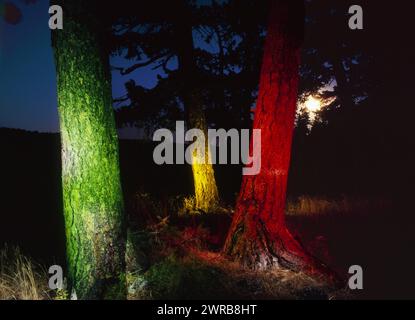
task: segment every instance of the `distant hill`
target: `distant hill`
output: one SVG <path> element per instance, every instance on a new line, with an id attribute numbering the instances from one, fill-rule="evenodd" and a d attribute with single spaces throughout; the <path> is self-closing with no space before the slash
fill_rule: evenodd
<path id="1" fill-rule="evenodd" d="M 0 212 L 0 242 L 20 245 L 23 249 L 30 248 L 31 253 L 44 258 L 54 256 L 61 259 L 64 246 L 62 216 L 61 212 L 60 159 L 60 147 L 59 134 L 54 134 L 31 132 L 23 130 L 0 128 L 0 137 L 1 154 L 0 161 L 0 187 L 1 191 Z"/>

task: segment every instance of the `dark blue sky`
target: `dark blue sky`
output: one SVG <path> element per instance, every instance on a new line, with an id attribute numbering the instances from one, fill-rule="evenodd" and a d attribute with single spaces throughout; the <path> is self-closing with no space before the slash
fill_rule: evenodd
<path id="1" fill-rule="evenodd" d="M 7 24 L 4 19 L 0 19 L 0 127 L 20 128 L 27 130 L 47 132 L 59 132 L 56 91 L 56 77 L 50 40 L 50 31 L 48 27 L 49 13 L 48 15 L 49 0 L 39 0 L 34 4 L 25 5 L 24 1 L 12 0 L 22 11 L 22 21 L 16 25 Z M 125 94 L 124 83 L 132 77 L 137 83 L 147 87 L 153 87 L 156 83 L 157 75 L 150 66 L 125 77 L 120 76 L 118 72 L 113 72 L 113 97 L 119 97 Z M 111 63 L 117 66 L 126 65 L 123 58 L 112 58 Z M 0 0 L 0 4 L 5 2 Z"/>
<path id="2" fill-rule="evenodd" d="M 0 19 L 0 127 L 9 127 L 43 131 L 58 131 L 58 120 L 56 106 L 56 84 L 50 39 L 50 31 L 48 27 L 48 0 L 41 0 L 37 4 L 27 6 L 18 1 L 23 15 L 22 21 L 16 25 L 7 24 L 4 19 Z"/>

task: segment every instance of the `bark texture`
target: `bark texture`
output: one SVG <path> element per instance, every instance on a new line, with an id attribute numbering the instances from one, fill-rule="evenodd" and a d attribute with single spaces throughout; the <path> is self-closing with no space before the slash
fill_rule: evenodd
<path id="1" fill-rule="evenodd" d="M 188 111 L 189 123 L 192 128 L 197 128 L 204 132 L 204 135 L 206 139 L 205 144 L 205 163 L 192 163 L 192 170 L 194 182 L 195 198 L 195 202 L 196 210 L 204 212 L 212 212 L 218 207 L 219 201 L 219 196 L 214 173 L 213 165 L 207 162 L 211 156 L 209 144 L 207 140 L 208 134 L 208 129 L 205 118 L 204 111 L 195 103 Z M 197 154 L 192 157 L 197 159 Z M 192 97 L 195 97 L 194 92 Z M 197 98 L 193 100 L 198 100 Z"/>
<path id="2" fill-rule="evenodd" d="M 188 129 L 196 128 L 204 132 L 206 141 L 205 150 L 205 163 L 192 164 L 192 169 L 194 181 L 195 199 L 196 201 L 194 209 L 204 212 L 211 212 L 218 208 L 219 202 L 219 196 L 213 166 L 208 161 L 210 154 L 209 144 L 207 143 L 208 133 L 208 127 L 203 108 L 202 85 L 202 80 L 198 71 L 194 55 L 194 47 L 192 23 L 192 15 L 184 0 L 182 6 L 181 15 L 177 16 L 181 19 L 177 23 L 177 30 L 181 37 L 177 42 L 178 46 L 177 48 L 179 61 L 183 82 L 183 90 L 182 95 L 188 122 Z"/>
<path id="3" fill-rule="evenodd" d="M 120 180 L 118 142 L 112 106 L 111 81 L 109 71 L 108 56 L 102 46 L 101 37 L 103 29 L 97 16 L 97 1 L 62 0 L 55 3 L 62 6 L 64 13 L 64 29 L 53 31 L 52 38 L 58 82 L 58 105 L 60 120 L 62 147 L 62 170 L 63 198 L 67 248 L 69 284 L 76 292 L 78 299 L 116 299 L 125 297 L 125 231 L 122 193 Z"/>
<path id="4" fill-rule="evenodd" d="M 286 227 L 285 220 L 285 208 L 288 173 L 297 100 L 297 92 L 299 77 L 300 49 L 302 40 L 304 21 L 304 8 L 301 0 L 271 0 L 271 8 L 260 79 L 259 94 L 255 112 L 253 129 L 261 129 L 262 143 L 262 164 L 260 173 L 255 176 L 244 176 L 241 187 L 232 224 L 224 248 L 225 253 L 249 268 L 256 269 L 266 269 L 276 267 L 282 267 L 294 270 L 301 270 L 316 274 L 324 268 L 305 252 L 299 242 L 295 240 Z"/>

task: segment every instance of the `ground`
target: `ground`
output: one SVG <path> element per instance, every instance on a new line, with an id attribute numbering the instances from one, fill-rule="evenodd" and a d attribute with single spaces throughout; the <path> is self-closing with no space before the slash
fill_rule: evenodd
<path id="1" fill-rule="evenodd" d="M 415 263 L 410 259 L 405 261 L 401 259 L 411 242 L 410 223 L 401 219 L 391 220 L 390 203 L 377 199 L 356 199 L 344 197 L 330 200 L 316 197 L 300 197 L 288 202 L 287 211 L 287 223 L 295 235 L 300 239 L 307 250 L 324 262 L 346 279 L 349 265 L 360 264 L 365 272 L 363 292 L 352 292 L 344 288 L 332 288 L 303 274 L 281 269 L 264 272 L 257 272 L 244 269 L 222 256 L 220 250 L 230 221 L 231 209 L 224 207 L 221 213 L 206 215 L 187 215 L 184 209 L 177 215 L 178 205 L 183 199 L 167 199 L 168 204 L 164 205 L 147 194 L 139 194 L 136 199 L 138 212 L 129 212 L 133 227 L 129 234 L 127 257 L 128 270 L 127 274 L 129 299 L 341 299 L 364 298 L 403 298 L 413 297 L 412 283 L 409 274 Z M 47 287 L 48 278 L 45 266 L 40 266 L 17 251 L 9 249 L 1 254 L 0 299 L 53 299 L 67 298 L 67 293 L 50 291 Z M 147 211 L 148 215 L 133 216 Z M 402 261 L 397 268 L 395 261 Z M 396 272 L 398 267 L 402 274 Z M 173 215 L 170 210 L 176 210 Z"/>

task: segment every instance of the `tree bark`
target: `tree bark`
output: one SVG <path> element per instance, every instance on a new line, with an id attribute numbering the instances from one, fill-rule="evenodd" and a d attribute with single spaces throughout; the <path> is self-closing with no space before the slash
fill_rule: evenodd
<path id="1" fill-rule="evenodd" d="M 182 35 L 178 42 L 178 57 L 184 86 L 182 94 L 184 106 L 188 121 L 189 129 L 193 128 L 200 129 L 204 134 L 206 139 L 205 152 L 206 163 L 192 164 L 192 169 L 194 181 L 195 201 L 195 210 L 203 212 L 213 212 L 219 206 L 219 196 L 213 166 L 213 165 L 207 162 L 210 157 L 210 148 L 207 140 L 208 134 L 208 127 L 203 108 L 202 85 L 199 72 L 198 72 L 193 52 L 194 46 L 191 21 L 191 15 L 186 3 L 183 3 L 182 14 L 177 22 L 178 26 L 178 34 Z"/>
<path id="2" fill-rule="evenodd" d="M 287 182 L 296 107 L 299 76 L 300 50 L 304 25 L 304 8 L 301 0 L 271 0 L 271 7 L 260 78 L 259 93 L 255 113 L 253 129 L 261 129 L 262 147 L 262 164 L 260 173 L 255 176 L 244 176 L 231 227 L 224 248 L 224 252 L 247 267 L 254 269 L 267 269 L 277 267 L 306 271 L 315 274 L 324 268 L 305 252 L 299 242 L 295 240 L 286 227 L 285 220 L 285 209 Z"/>
<path id="3" fill-rule="evenodd" d="M 207 162 L 211 155 L 210 148 L 207 140 L 208 134 L 208 129 L 205 117 L 204 112 L 198 105 L 194 104 L 188 111 L 189 125 L 193 128 L 200 129 L 204 134 L 206 138 L 205 151 L 205 163 L 192 163 L 192 170 L 194 182 L 195 198 L 195 210 L 206 213 L 213 212 L 218 208 L 219 202 L 219 196 L 214 173 L 213 165 Z M 198 100 L 195 95 L 195 93 L 193 93 L 190 101 Z M 197 156 L 193 156 L 194 160 Z"/>
<path id="4" fill-rule="evenodd" d="M 103 27 L 96 15 L 98 2 L 78 0 L 62 0 L 53 2 L 62 6 L 64 13 L 64 29 L 53 31 L 52 38 L 58 82 L 58 105 L 60 120 L 62 147 L 62 171 L 63 197 L 67 250 L 69 285 L 73 288 L 80 299 L 112 299 L 125 298 L 125 242 L 126 238 L 119 164 L 118 141 L 112 106 L 111 82 L 109 68 L 108 56 L 102 46 Z"/>

